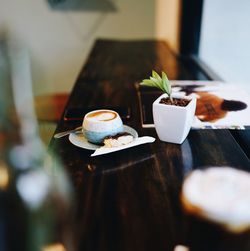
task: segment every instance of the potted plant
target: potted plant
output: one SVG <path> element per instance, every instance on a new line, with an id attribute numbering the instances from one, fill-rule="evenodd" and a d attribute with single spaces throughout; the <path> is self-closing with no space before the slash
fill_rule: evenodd
<path id="1" fill-rule="evenodd" d="M 163 93 L 160 97 L 155 100 L 153 104 L 153 117 L 154 123 L 158 137 L 163 141 L 167 142 L 180 144 L 184 141 L 187 136 L 189 132 L 194 119 L 195 112 L 196 106 L 196 97 L 186 96 L 172 92 L 171 84 L 167 77 L 166 73 L 162 72 L 162 77 L 156 72 L 152 70 L 152 76 L 148 79 L 144 79 L 141 85 L 159 88 Z"/>

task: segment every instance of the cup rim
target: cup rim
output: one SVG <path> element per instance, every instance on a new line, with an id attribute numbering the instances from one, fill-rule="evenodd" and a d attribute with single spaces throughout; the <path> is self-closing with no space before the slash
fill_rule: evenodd
<path id="1" fill-rule="evenodd" d="M 116 111 L 108 109 L 99 109 L 91 111 L 86 114 L 85 113 L 84 119 L 88 117 L 87 116 L 93 113 L 97 112 L 106 111 L 114 113 L 117 115 L 114 119 L 118 118 L 116 117 L 120 117 L 120 116 Z M 104 121 L 99 121 L 102 122 Z"/>

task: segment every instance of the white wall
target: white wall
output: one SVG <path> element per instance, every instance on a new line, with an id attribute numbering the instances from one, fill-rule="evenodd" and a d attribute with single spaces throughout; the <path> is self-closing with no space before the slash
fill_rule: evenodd
<path id="1" fill-rule="evenodd" d="M 117 8 L 117 12 L 102 13 L 103 12 L 88 12 L 84 11 L 74 12 L 70 11 L 66 12 L 52 11 L 47 4 L 46 0 L 0 0 L 0 30 L 3 25 L 7 27 L 11 34 L 29 48 L 31 57 L 34 89 L 36 94 L 59 92 L 66 92 L 70 91 L 81 68 L 96 38 L 102 37 L 107 38 L 132 39 L 155 38 L 155 37 L 167 40 L 174 49 L 178 51 L 178 32 L 175 31 L 178 27 L 178 19 L 179 5 L 179 0 L 112 0 Z"/>
<path id="2" fill-rule="evenodd" d="M 13 36 L 24 44 L 29 48 L 31 56 L 34 88 L 36 94 L 69 91 L 72 87 L 77 75 L 83 64 L 95 39 L 99 37 L 110 38 L 132 39 L 141 38 L 150 38 L 154 37 L 155 27 L 155 5 L 153 0 L 113 0 L 117 8 L 117 12 L 101 13 L 103 12 L 66 12 L 52 11 L 47 4 L 46 0 L 0 0 L 0 27 L 5 26 Z"/>

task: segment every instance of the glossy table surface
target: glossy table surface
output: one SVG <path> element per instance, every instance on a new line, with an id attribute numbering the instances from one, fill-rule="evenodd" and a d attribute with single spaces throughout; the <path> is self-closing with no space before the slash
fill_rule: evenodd
<path id="1" fill-rule="evenodd" d="M 129 41 L 97 40 L 85 65 L 79 75 L 71 94 L 66 108 L 102 106 L 130 106 L 132 110 L 132 118 L 124 123 L 137 130 L 139 136 L 148 135 L 157 138 L 154 143 L 140 146 L 111 154 L 90 158 L 92 152 L 75 146 L 70 143 L 67 137 L 59 139 L 51 139 L 50 149 L 60 157 L 73 183 L 77 201 L 76 224 L 75 236 L 78 242 L 78 250 L 173 250 L 175 245 L 180 244 L 191 246 L 193 250 L 201 250 L 198 246 L 203 242 L 205 250 L 237 250 L 237 241 L 229 237 L 219 230 L 215 233 L 207 224 L 203 225 L 184 213 L 180 204 L 179 196 L 184 177 L 192 170 L 198 168 L 202 169 L 211 166 L 231 166 L 239 169 L 250 170 L 250 162 L 246 154 L 229 130 L 191 130 L 187 138 L 182 145 L 161 142 L 157 137 L 155 130 L 142 128 L 140 121 L 139 103 L 135 87 L 135 83 L 150 75 L 152 69 L 159 71 L 163 70 L 167 72 L 170 79 L 188 80 L 207 79 L 206 75 L 195 65 L 173 54 L 165 43 L 161 41 Z M 81 122 L 71 122 L 62 120 L 58 123 L 57 132 L 77 127 Z"/>

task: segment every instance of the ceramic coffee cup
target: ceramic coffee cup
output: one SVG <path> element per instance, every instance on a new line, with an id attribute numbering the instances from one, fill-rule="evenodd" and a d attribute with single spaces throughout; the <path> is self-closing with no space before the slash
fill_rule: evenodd
<path id="1" fill-rule="evenodd" d="M 118 113 L 112 110 L 111 110 L 101 109 L 103 110 L 98 110 L 92 111 L 86 114 L 84 118 L 82 126 L 83 128 L 83 133 L 89 142 L 96 144 L 100 144 L 103 142 L 104 138 L 108 136 L 112 136 L 118 133 L 123 132 L 123 124 L 121 119 Z"/>

